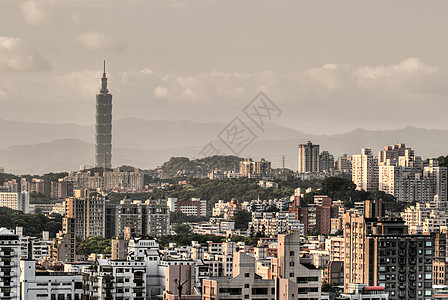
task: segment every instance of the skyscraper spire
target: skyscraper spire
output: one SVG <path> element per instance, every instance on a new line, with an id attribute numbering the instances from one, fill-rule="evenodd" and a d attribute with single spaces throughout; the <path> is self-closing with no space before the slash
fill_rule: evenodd
<path id="1" fill-rule="evenodd" d="M 107 80 L 105 68 L 105 61 L 104 59 L 103 72 L 103 76 L 101 80 L 102 84 L 102 89 L 101 87 L 100 93 L 104 93 L 107 94 L 109 92 L 107 88 Z"/>

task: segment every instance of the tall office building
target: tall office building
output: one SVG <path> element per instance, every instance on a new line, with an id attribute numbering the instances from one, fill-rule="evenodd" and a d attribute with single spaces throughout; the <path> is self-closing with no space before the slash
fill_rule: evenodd
<path id="1" fill-rule="evenodd" d="M 309 140 L 306 144 L 299 144 L 298 153 L 298 173 L 312 173 L 319 172 L 319 145 L 313 145 Z"/>
<path id="2" fill-rule="evenodd" d="M 109 92 L 107 86 L 107 79 L 105 69 L 105 61 L 104 63 L 103 76 L 101 80 L 102 86 L 100 92 L 96 96 L 96 167 L 111 168 L 111 155 L 112 143 L 111 145 L 112 135 L 111 131 L 112 129 L 112 96 Z"/>

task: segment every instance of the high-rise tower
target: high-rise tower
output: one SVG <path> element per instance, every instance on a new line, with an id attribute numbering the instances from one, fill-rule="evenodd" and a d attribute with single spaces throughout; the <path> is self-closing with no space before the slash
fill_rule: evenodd
<path id="1" fill-rule="evenodd" d="M 101 80 L 101 89 L 96 96 L 96 143 L 95 147 L 96 153 L 96 167 L 111 168 L 111 150 L 112 146 L 111 142 L 112 136 L 111 129 L 112 131 L 112 94 L 109 93 L 107 86 L 107 79 L 105 69 L 105 60 L 104 62 L 103 76 Z"/>
<path id="2" fill-rule="evenodd" d="M 312 173 L 319 172 L 319 145 L 313 145 L 309 140 L 307 144 L 299 144 L 298 153 L 298 173 Z"/>

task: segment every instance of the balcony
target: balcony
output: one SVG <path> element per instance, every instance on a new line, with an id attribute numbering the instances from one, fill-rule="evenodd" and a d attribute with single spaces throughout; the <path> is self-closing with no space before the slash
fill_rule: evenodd
<path id="1" fill-rule="evenodd" d="M 0 299 L 14 299 L 16 298 L 14 294 L 15 293 L 7 292 L 0 292 Z"/>
<path id="2" fill-rule="evenodd" d="M 0 257 L 6 258 L 7 256 L 8 258 L 11 257 L 15 256 L 15 252 L 13 251 L 1 251 L 0 253 Z"/>
<path id="3" fill-rule="evenodd" d="M 15 266 L 14 262 L 12 261 L 0 261 L 0 267 L 11 267 Z"/>
<path id="4" fill-rule="evenodd" d="M 11 287 L 11 282 L 7 282 L 4 281 L 0 282 L 0 287 Z"/>

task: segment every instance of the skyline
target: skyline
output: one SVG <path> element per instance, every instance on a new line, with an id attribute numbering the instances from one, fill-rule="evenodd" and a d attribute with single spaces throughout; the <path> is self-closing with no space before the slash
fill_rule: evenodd
<path id="1" fill-rule="evenodd" d="M 0 87 L 1 119 L 47 123 L 74 123 L 84 125 L 94 125 L 95 94 L 100 86 L 101 69 L 100 64 L 105 58 L 108 62 L 108 76 L 114 92 L 114 120 L 132 117 L 148 120 L 185 120 L 203 123 L 213 122 L 228 123 L 261 90 L 277 104 L 284 114 L 275 123 L 304 132 L 319 134 L 345 133 L 357 128 L 381 130 L 409 127 L 448 129 L 442 112 L 448 90 L 444 84 L 448 79 L 448 62 L 444 56 L 448 49 L 447 33 L 448 23 L 442 13 L 448 4 L 440 0 L 430 7 L 416 1 L 383 2 L 385 6 L 367 3 L 360 5 L 353 1 L 310 3 L 303 1 L 248 1 L 243 3 L 231 1 L 152 1 L 148 3 L 139 0 L 112 4 L 102 1 L 69 0 L 65 1 L 34 0 L 21 2 L 5 1 L 1 2 L 0 35 Z M 104 19 L 101 15 L 113 16 Z"/>

